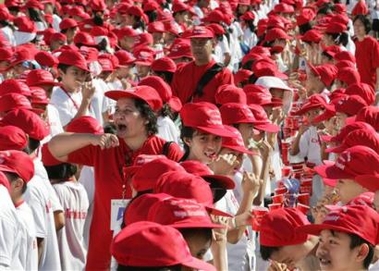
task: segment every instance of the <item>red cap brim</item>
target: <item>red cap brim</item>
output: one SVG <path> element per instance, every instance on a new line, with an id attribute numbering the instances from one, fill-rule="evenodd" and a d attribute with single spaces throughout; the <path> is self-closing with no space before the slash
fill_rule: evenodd
<path id="1" fill-rule="evenodd" d="M 340 169 L 335 166 L 335 162 L 328 161 L 324 161 L 325 164 L 323 165 L 316 166 L 314 169 L 320 176 L 324 178 L 335 179 L 354 179 L 354 176 L 351 175 Z"/>

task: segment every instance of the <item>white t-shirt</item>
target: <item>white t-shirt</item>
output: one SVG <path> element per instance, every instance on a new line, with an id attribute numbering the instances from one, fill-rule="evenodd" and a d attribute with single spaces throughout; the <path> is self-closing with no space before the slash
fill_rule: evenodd
<path id="1" fill-rule="evenodd" d="M 171 118 L 167 116 L 165 117 L 159 116 L 157 119 L 158 133 L 157 135 L 167 141 L 172 141 L 178 144 L 180 143 L 180 133 L 178 128 L 174 123 Z"/>
<path id="2" fill-rule="evenodd" d="M 11 199 L 7 188 L 2 185 L 0 185 L 0 240 L 0 270 L 22 270 L 22 266 L 19 260 L 20 247 L 25 245 L 20 243 L 21 239 L 19 232 L 22 228 L 21 227 L 20 222 L 17 216 L 16 210 Z"/>
<path id="3" fill-rule="evenodd" d="M 35 224 L 32 211 L 27 203 L 23 201 L 23 203 L 19 205 L 16 209 L 18 217 L 21 223 L 22 229 L 20 232 L 21 239 L 22 239 L 21 243 L 22 245 L 20 251 L 20 261 L 24 270 L 38 270 L 38 249 L 36 235 L 36 231 Z"/>
<path id="4" fill-rule="evenodd" d="M 59 250 L 61 261 L 62 270 L 84 270 L 86 261 L 87 251 L 85 247 L 83 235 L 84 224 L 89 204 L 85 189 L 80 183 L 68 181 L 52 185 L 54 188 L 65 211 L 65 226 L 57 233 Z"/>
<path id="5" fill-rule="evenodd" d="M 91 112 L 101 125 L 103 125 L 103 118 L 102 113 L 103 113 L 104 93 L 109 89 L 107 84 L 101 79 L 100 78 L 96 78 L 92 80 L 93 85 L 95 88 L 95 92 L 93 96 L 90 104 Z"/>
<path id="6" fill-rule="evenodd" d="M 224 34 L 222 41 L 218 41 L 214 49 L 214 60 L 219 63 L 224 63 L 225 54 L 230 54 L 230 50 L 227 38 L 226 38 Z"/>
<path id="7" fill-rule="evenodd" d="M 318 165 L 322 164 L 321 153 L 320 139 L 317 131 L 317 127 L 313 126 L 310 126 L 302 135 L 299 142 L 299 146 L 300 156 L 303 158 L 307 157 L 308 159 L 307 161 L 314 164 Z"/>
<path id="8" fill-rule="evenodd" d="M 35 174 L 28 184 L 28 188 L 24 196 L 25 200 L 29 205 L 33 213 L 36 227 L 36 238 L 44 238 L 44 242 L 42 254 L 39 264 L 39 270 L 44 270 L 48 271 L 53 270 L 61 270 L 60 259 L 55 225 L 52 200 L 51 199 L 56 197 L 56 194 L 50 183 L 46 184 L 46 180 L 42 177 L 44 174 L 41 170 L 40 165 L 40 161 L 34 158 Z M 58 208 L 58 205 L 53 207 Z M 57 203 L 53 204 L 57 205 Z"/>
<path id="9" fill-rule="evenodd" d="M 250 29 L 246 27 L 244 30 L 243 35 L 243 40 L 244 44 L 248 46 L 250 49 L 256 45 L 258 41 L 258 39 L 255 33 L 250 30 Z"/>
<path id="10" fill-rule="evenodd" d="M 4 36 L 9 42 L 12 46 L 15 46 L 16 45 L 16 41 L 14 35 L 14 31 L 8 26 L 4 26 L 6 27 L 2 27 L 1 30 L 4 35 Z"/>
<path id="11" fill-rule="evenodd" d="M 62 126 L 66 126 L 75 116 L 77 113 L 82 101 L 82 95 L 80 91 L 79 92 L 71 93 L 67 93 L 60 87 L 55 87 L 53 90 L 50 101 L 50 103 L 54 105 L 57 109 L 59 113 L 59 116 Z"/>

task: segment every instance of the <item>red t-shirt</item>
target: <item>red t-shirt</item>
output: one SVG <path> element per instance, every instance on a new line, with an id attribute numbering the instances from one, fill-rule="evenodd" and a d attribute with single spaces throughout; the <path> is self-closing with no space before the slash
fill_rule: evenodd
<path id="1" fill-rule="evenodd" d="M 369 84 L 375 88 L 376 82 L 376 70 L 379 66 L 379 44 L 373 37 L 369 36 L 362 41 L 355 40 L 356 50 L 355 54 L 357 67 L 359 73 L 361 77 L 361 82 Z"/>
<path id="2" fill-rule="evenodd" d="M 194 61 L 187 64 L 180 69 L 177 70 L 174 75 L 172 85 L 173 94 L 180 99 L 183 104 L 187 103 L 194 92 L 199 81 L 205 72 L 213 66 L 216 63 L 213 59 L 210 63 L 201 66 L 197 66 Z M 212 103 L 215 103 L 215 94 L 218 87 L 224 84 L 233 84 L 233 77 L 230 71 L 226 68 L 225 68 L 218 73 L 204 86 L 203 90 L 203 94 L 200 98 L 199 96 L 193 97 L 193 102 L 204 101 Z"/>
<path id="3" fill-rule="evenodd" d="M 123 177 L 123 167 L 132 165 L 134 159 L 140 154 L 162 154 L 163 146 L 166 141 L 156 136 L 151 136 L 146 140 L 144 144 L 139 150 L 132 152 L 122 139 L 119 137 L 120 145 L 117 147 L 103 150 L 99 147 L 90 145 L 74 152 L 68 156 L 68 162 L 90 166 L 94 166 L 96 187 L 94 198 L 94 211 L 90 231 L 86 270 L 109 270 L 111 258 L 110 247 L 113 235 L 113 233 L 110 228 L 111 199 L 122 199 L 122 188 L 126 181 Z M 183 155 L 180 147 L 176 144 L 170 144 L 167 156 L 170 160 L 179 161 Z M 131 194 L 129 189 L 129 199 Z"/>

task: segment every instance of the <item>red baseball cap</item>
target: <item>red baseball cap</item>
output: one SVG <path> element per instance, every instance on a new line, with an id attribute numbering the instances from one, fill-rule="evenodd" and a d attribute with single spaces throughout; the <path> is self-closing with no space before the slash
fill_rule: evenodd
<path id="1" fill-rule="evenodd" d="M 31 87 L 34 86 L 49 85 L 56 86 L 61 85 L 59 82 L 55 81 L 53 76 L 51 72 L 41 69 L 34 69 L 36 70 L 31 70 L 28 74 L 26 78 L 26 84 Z"/>
<path id="2" fill-rule="evenodd" d="M 353 131 L 346 135 L 346 136 L 343 140 L 341 145 L 334 147 L 328 148 L 324 151 L 329 152 L 336 153 L 340 153 L 351 147 L 358 145 L 366 146 L 369 147 L 379 153 L 379 135 L 375 132 L 372 131 L 372 129 L 359 129 L 354 131 Z"/>
<path id="3" fill-rule="evenodd" d="M 375 92 L 374 88 L 370 85 L 362 82 L 357 82 L 354 84 L 352 84 L 347 87 L 345 91 L 345 94 L 350 95 L 357 95 L 364 99 L 366 101 L 367 105 L 371 105 L 374 103 L 375 99 Z"/>
<path id="4" fill-rule="evenodd" d="M 171 58 L 167 57 L 164 57 L 154 60 L 151 66 L 151 68 L 153 71 L 162 72 L 169 72 L 173 73 L 175 72 L 177 68 L 175 63 Z"/>
<path id="5" fill-rule="evenodd" d="M 194 200 L 190 199 L 170 198 L 163 201 L 158 201 L 151 206 L 148 211 L 147 220 L 158 223 L 164 225 L 168 225 L 174 228 L 180 229 L 193 228 L 202 228 L 217 229 L 224 228 L 224 225 L 212 223 L 211 219 L 205 207 Z"/>
<path id="6" fill-rule="evenodd" d="M 190 41 L 188 39 L 184 39 L 176 38 L 170 48 L 169 52 L 167 56 L 168 57 L 175 60 L 176 59 L 178 59 L 184 57 L 191 59 L 193 59 L 193 58 L 190 45 Z"/>
<path id="7" fill-rule="evenodd" d="M 346 137 L 347 135 L 356 130 L 362 129 L 367 130 L 372 132 L 370 133 L 375 133 L 375 129 L 369 124 L 365 122 L 356 120 L 354 123 L 348 124 L 341 128 L 341 129 L 337 135 L 329 137 L 322 137 L 322 140 L 329 142 L 337 142 L 342 143 L 342 142 Z"/>
<path id="8" fill-rule="evenodd" d="M 213 174 L 213 173 L 208 166 L 198 161 L 194 160 L 188 160 L 184 161 L 180 164 L 187 172 L 197 176 L 199 176 L 205 180 L 206 181 L 210 183 L 211 187 L 212 188 L 216 186 L 221 188 L 228 189 L 234 189 L 235 185 L 234 181 L 230 178 L 226 176 Z M 225 126 L 226 128 L 229 126 Z"/>
<path id="9" fill-rule="evenodd" d="M 180 114 L 182 120 L 183 126 L 186 126 L 194 128 L 199 129 L 205 132 L 223 137 L 233 136 L 231 133 L 225 130 L 225 126 L 223 125 L 220 112 L 216 105 L 206 102 L 198 102 L 196 103 L 188 103 L 183 106 Z"/>
<path id="10" fill-rule="evenodd" d="M 148 193 L 140 196 L 136 198 L 132 201 L 129 204 L 125 212 L 124 217 L 124 222 L 127 226 L 133 223 L 139 222 L 141 221 L 145 221 L 149 220 L 147 218 L 148 212 L 151 206 L 155 203 L 159 201 L 162 201 L 173 197 L 169 195 L 164 193 L 158 193 L 156 194 Z"/>
<path id="11" fill-rule="evenodd" d="M 4 95 L 0 96 L 0 112 L 8 112 L 12 110 L 17 108 L 32 109 L 32 107 L 30 101 L 23 95 L 16 93 L 9 93 Z"/>
<path id="12" fill-rule="evenodd" d="M 41 66 L 46 67 L 53 67 L 57 66 L 59 62 L 56 56 L 55 57 L 52 53 L 45 51 L 40 51 L 35 55 L 35 59 Z"/>
<path id="13" fill-rule="evenodd" d="M 377 233 L 378 233 L 379 217 L 378 213 L 372 208 L 365 205 L 346 205 L 338 208 L 337 206 L 327 214 L 321 224 L 314 224 L 302 226 L 297 228 L 298 231 L 314 235 L 319 235 L 322 230 L 327 230 L 338 231 L 357 235 L 371 244 L 375 246 L 378 240 Z"/>
<path id="14" fill-rule="evenodd" d="M 365 205 L 372 208 L 372 207 L 374 203 L 374 198 L 375 194 L 372 192 L 365 192 L 361 194 L 349 201 L 346 205 Z M 336 207 L 333 205 L 332 205 L 334 207 L 330 210 L 334 210 L 332 209 Z M 340 206 L 337 206 L 337 208 L 340 208 Z M 326 207 L 328 208 L 327 205 Z"/>
<path id="15" fill-rule="evenodd" d="M 234 137 L 229 137 L 223 138 L 222 142 L 222 146 L 223 148 L 227 148 L 238 152 L 240 153 L 253 154 L 253 152 L 249 150 L 245 147 L 243 139 L 241 134 L 238 129 L 235 128 L 231 126 L 226 126 L 225 128 L 234 134 Z"/>
<path id="16" fill-rule="evenodd" d="M 232 84 L 225 84 L 220 86 L 219 86 L 217 90 L 216 89 L 215 98 L 216 104 L 220 105 L 231 102 L 236 103 L 246 104 L 247 102 L 246 95 L 242 88 L 239 88 Z"/>
<path id="17" fill-rule="evenodd" d="M 244 86 L 243 90 L 245 91 L 247 98 L 247 104 L 252 105 L 250 104 L 255 104 L 263 106 L 276 107 L 281 107 L 283 104 L 282 100 L 273 98 L 269 90 L 265 87 L 260 85 L 249 84 Z"/>
<path id="18" fill-rule="evenodd" d="M 322 35 L 319 31 L 315 29 L 310 29 L 312 30 L 308 30 L 304 35 L 303 34 L 300 38 L 302 41 L 307 42 L 319 43 L 320 42 L 322 38 Z"/>
<path id="19" fill-rule="evenodd" d="M 10 62 L 12 58 L 13 53 L 13 49 L 11 48 L 0 48 L 0 61 L 6 61 Z"/>
<path id="20" fill-rule="evenodd" d="M 184 172 L 186 171 L 176 162 L 165 157 L 158 158 L 151 161 L 141 166 L 132 177 L 132 185 L 135 190 L 139 192 L 154 189 L 156 183 L 160 176 L 165 173 L 173 171 Z"/>
<path id="21" fill-rule="evenodd" d="M 375 106 L 366 106 L 361 109 L 356 116 L 355 122 L 364 122 L 369 124 L 377 131 L 379 131 L 379 108 Z"/>
<path id="22" fill-rule="evenodd" d="M 34 164 L 32 158 L 26 153 L 21 151 L 15 150 L 7 150 L 5 151 L 0 151 L 0 171 L 5 172 L 16 173 L 24 182 L 28 183 L 34 175 Z"/>
<path id="23" fill-rule="evenodd" d="M 136 48 L 136 52 L 134 54 L 136 58 L 135 62 L 133 62 L 137 65 L 148 66 L 152 67 L 151 66 L 154 60 L 155 55 L 154 57 L 155 52 L 152 52 L 154 51 L 147 48 L 143 48 L 145 49 L 137 50 Z"/>
<path id="24" fill-rule="evenodd" d="M 178 265 L 178 264 L 198 270 L 213 271 L 217 271 L 214 266 L 191 256 L 187 243 L 179 231 L 169 226 L 164 226 L 153 222 L 141 221 L 124 228 L 114 239 L 111 246 L 111 253 L 118 263 L 127 266 L 154 267 L 160 267 Z"/>
<path id="25" fill-rule="evenodd" d="M 375 151 L 368 147 L 359 145 L 349 148 L 342 152 L 335 162 L 328 161 L 324 161 L 325 164 L 317 166 L 314 169 L 320 176 L 331 179 L 353 179 L 357 176 L 361 175 L 374 174 L 379 174 L 379 155 Z"/>
<path id="26" fill-rule="evenodd" d="M 49 99 L 47 96 L 46 92 L 43 88 L 36 86 L 30 87 L 30 88 L 32 92 L 31 101 L 32 106 L 37 105 L 45 105 L 49 104 Z"/>
<path id="27" fill-rule="evenodd" d="M 161 175 L 156 184 L 154 191 L 156 193 L 166 193 L 174 197 L 191 199 L 195 199 L 199 203 L 209 206 L 213 206 L 213 198 L 211 189 L 209 183 L 200 177 L 186 172 L 180 171 L 173 171 Z"/>
<path id="28" fill-rule="evenodd" d="M 361 80 L 361 78 L 359 72 L 355 69 L 357 68 L 345 67 L 344 68 L 338 69 L 338 71 L 336 79 L 347 84 L 347 86 L 348 86 L 359 83 Z M 347 95 L 346 91 L 345 92 Z"/>
<path id="29" fill-rule="evenodd" d="M 214 37 L 214 33 L 208 28 L 204 26 L 194 26 L 189 34 L 189 38 L 206 38 L 210 39 Z"/>
<path id="30" fill-rule="evenodd" d="M 114 55 L 116 56 L 119 62 L 119 66 L 128 66 L 132 65 L 135 61 L 136 59 L 133 55 L 128 52 L 124 50 L 118 50 Z"/>
<path id="31" fill-rule="evenodd" d="M 235 85 L 239 85 L 239 83 L 244 82 L 248 82 L 248 81 L 250 77 L 253 73 L 252 71 L 245 69 L 239 69 L 234 75 L 234 81 Z"/>
<path id="32" fill-rule="evenodd" d="M 46 137 L 49 133 L 49 131 L 46 123 L 35 113 L 26 109 L 14 109 L 8 113 L 2 118 L 1 122 L 1 126 L 13 125 L 21 129 L 32 138 L 40 141 Z"/>
<path id="33" fill-rule="evenodd" d="M 95 46 L 96 44 L 95 40 L 94 40 L 93 36 L 86 32 L 82 31 L 76 33 L 73 40 L 75 44 L 79 46 L 80 43 L 80 45 L 89 46 Z"/>
<path id="34" fill-rule="evenodd" d="M 297 231 L 297 227 L 298 227 L 310 224 L 305 215 L 299 210 L 295 208 L 280 208 L 278 209 L 272 210 L 263 216 L 261 221 L 260 238 L 260 244 L 264 246 L 273 247 L 280 247 L 301 244 L 305 243 L 308 239 L 308 235 L 304 233 Z"/>
<path id="35" fill-rule="evenodd" d="M 182 109 L 182 104 L 178 98 L 172 96 L 172 91 L 170 85 L 167 84 L 161 77 L 155 76 L 147 76 L 140 81 L 138 85 L 144 85 L 149 86 L 155 89 L 158 93 L 161 99 L 163 104 L 169 104 L 172 110 L 176 111 L 174 112 L 178 112 Z"/>
<path id="36" fill-rule="evenodd" d="M 336 22 L 332 21 L 330 22 L 329 22 L 325 31 L 326 34 L 336 34 L 341 33 L 345 31 L 346 31 L 347 28 L 348 27 L 340 22 Z"/>
<path id="37" fill-rule="evenodd" d="M 66 128 L 67 133 L 68 132 L 79 133 L 85 133 L 98 134 L 103 134 L 104 130 L 100 123 L 99 124 L 98 120 L 90 116 L 80 116 L 82 117 L 75 118 L 71 121 L 69 123 Z"/>
<path id="38" fill-rule="evenodd" d="M 241 17 L 240 15 L 240 20 L 251 21 L 251 20 L 255 20 L 255 16 L 253 12 L 249 11 L 245 12 Z"/>
<path id="39" fill-rule="evenodd" d="M 338 70 L 337 69 L 334 64 L 325 64 L 317 66 L 313 66 L 312 64 L 308 63 L 310 70 L 315 76 L 319 76 L 321 79 L 321 80 L 327 87 L 331 85 L 336 78 Z"/>
<path id="40" fill-rule="evenodd" d="M 336 45 L 330 45 L 332 46 L 328 46 L 321 48 L 323 49 L 322 52 L 328 55 L 333 58 L 334 58 L 334 56 L 342 51 L 341 47 Z"/>
<path id="41" fill-rule="evenodd" d="M 296 21 L 298 26 L 303 25 L 310 22 L 315 19 L 316 15 L 316 13 L 314 9 L 309 7 L 304 7 L 300 12 L 298 16 L 296 17 Z"/>
<path id="42" fill-rule="evenodd" d="M 23 95 L 27 97 L 29 97 L 31 96 L 31 92 L 29 87 L 26 84 L 19 80 L 15 79 L 5 79 L 0 85 L 0 96 L 10 93 L 15 93 Z"/>
<path id="43" fill-rule="evenodd" d="M 134 48 L 142 45 L 146 46 L 150 46 L 153 45 L 154 42 L 153 37 L 150 33 L 139 33 L 135 38 Z"/>
<path id="44" fill-rule="evenodd" d="M 202 20 L 204 22 L 212 23 L 216 23 L 225 22 L 226 18 L 225 19 L 225 14 L 220 10 L 219 9 L 215 9 L 208 13 Z"/>
<path id="45" fill-rule="evenodd" d="M 244 104 L 234 103 L 225 103 L 227 104 L 223 104 L 220 108 L 221 116 L 224 124 L 231 125 L 239 123 L 251 123 L 255 125 L 255 123 L 258 123 L 253 114 L 249 108 L 248 105 Z"/>
<path id="46" fill-rule="evenodd" d="M 278 27 L 276 27 L 271 29 L 266 33 L 265 40 L 265 41 L 269 41 L 267 42 L 273 41 L 277 39 L 281 39 L 290 40 L 291 38 L 284 30 Z"/>
<path id="47" fill-rule="evenodd" d="M 22 151 L 27 146 L 28 142 L 27 136 L 24 131 L 19 128 L 15 126 L 9 125 L 1 127 L 0 128 L 0 151 L 11 150 L 15 150 Z"/>
<path id="48" fill-rule="evenodd" d="M 148 24 L 147 29 L 148 32 L 151 33 L 164 33 L 165 31 L 164 23 L 160 21 L 155 21 L 153 22 Z"/>
<path id="49" fill-rule="evenodd" d="M 105 96 L 113 100 L 117 100 L 123 98 L 141 99 L 145 102 L 150 106 L 152 110 L 156 111 L 162 108 L 162 100 L 157 91 L 153 88 L 149 86 L 143 85 L 145 86 L 138 86 L 124 90 L 116 90 L 106 91 Z"/>
<path id="50" fill-rule="evenodd" d="M 59 56 L 58 55 L 58 60 L 60 64 L 66 64 L 64 65 L 74 66 L 82 70 L 89 72 L 88 65 L 87 67 L 87 62 L 85 58 L 79 51 L 71 49 L 72 50 L 66 49 L 68 50 L 63 50 Z"/>
<path id="51" fill-rule="evenodd" d="M 14 19 L 14 23 L 17 27 L 17 31 L 21 32 L 30 33 L 37 33 L 37 29 L 36 26 L 33 21 L 26 16 L 19 16 L 21 17 L 17 17 Z"/>
<path id="52" fill-rule="evenodd" d="M 112 59 L 106 56 L 100 55 L 97 61 L 98 61 L 101 66 L 101 71 L 104 72 L 113 72 L 115 68 L 114 68 Z"/>
<path id="53" fill-rule="evenodd" d="M 340 61 L 346 60 L 351 62 L 356 63 L 356 59 L 354 55 L 350 52 L 346 50 L 344 51 L 342 51 L 336 54 L 334 57 L 335 60 Z"/>
<path id="54" fill-rule="evenodd" d="M 299 110 L 294 112 L 293 114 L 296 115 L 302 115 L 309 111 L 310 110 L 318 108 L 326 108 L 327 106 L 327 102 L 324 97 L 320 94 L 313 94 L 313 95 L 309 97 Z"/>
<path id="55" fill-rule="evenodd" d="M 338 101 L 335 105 L 335 108 L 336 112 L 340 112 L 345 114 L 349 116 L 353 116 L 355 115 L 363 108 L 368 105 L 364 99 L 357 95 L 348 95 L 350 96 L 346 96 Z"/>
<path id="56" fill-rule="evenodd" d="M 78 26 L 78 24 L 76 20 L 69 18 L 65 18 L 59 23 L 59 27 L 61 31 L 64 30 L 71 28 L 79 27 Z"/>
<path id="57" fill-rule="evenodd" d="M 368 14 L 369 12 L 369 10 L 365 2 L 362 1 L 358 1 L 355 5 L 351 13 L 352 16 L 364 15 L 364 16 Z"/>
<path id="58" fill-rule="evenodd" d="M 14 66 L 21 63 L 25 61 L 30 61 L 34 60 L 34 56 L 30 50 L 23 49 L 21 46 L 20 48 L 16 49 L 11 59 L 11 66 Z"/>
<path id="59" fill-rule="evenodd" d="M 172 12 L 175 13 L 182 11 L 188 11 L 192 8 L 190 6 L 185 3 L 181 1 L 174 1 L 172 5 Z"/>
<path id="60" fill-rule="evenodd" d="M 254 129 L 256 129 L 262 131 L 273 133 L 279 132 L 280 131 L 280 127 L 278 125 L 274 124 L 269 120 L 267 115 L 263 107 L 259 105 L 255 104 L 249 104 L 248 106 L 252 113 L 253 113 L 255 120 L 256 118 L 256 122 L 254 125 Z"/>

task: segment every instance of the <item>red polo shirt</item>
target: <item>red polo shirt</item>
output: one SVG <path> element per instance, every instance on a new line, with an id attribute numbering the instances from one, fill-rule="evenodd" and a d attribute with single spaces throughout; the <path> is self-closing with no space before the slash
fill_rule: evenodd
<path id="1" fill-rule="evenodd" d="M 369 84 L 375 88 L 376 86 L 376 70 L 379 66 L 379 44 L 375 39 L 370 36 L 368 36 L 361 41 L 355 40 L 356 50 L 355 54 L 357 67 L 359 73 L 361 77 L 361 82 Z"/>
<path id="2" fill-rule="evenodd" d="M 187 103 L 194 92 L 199 81 L 205 72 L 213 66 L 216 63 L 213 59 L 210 63 L 201 66 L 197 66 L 194 61 L 187 64 L 180 69 L 177 70 L 174 75 L 172 85 L 173 94 L 179 98 L 183 104 Z M 230 71 L 226 68 L 215 75 L 203 89 L 203 95 L 200 97 L 193 97 L 193 102 L 204 101 L 212 103 L 215 103 L 215 94 L 218 87 L 225 84 L 233 84 L 233 77 Z"/>
<path id="3" fill-rule="evenodd" d="M 120 145 L 117 147 L 103 150 L 98 146 L 88 146 L 74 152 L 68 156 L 68 162 L 85 165 L 93 166 L 95 171 L 95 180 L 96 186 L 94 198 L 94 211 L 91 225 L 86 270 L 109 270 L 111 258 L 110 247 L 113 235 L 113 233 L 110 229 L 111 199 L 122 199 L 122 188 L 126 181 L 123 177 L 123 167 L 131 165 L 134 159 L 140 154 L 162 154 L 163 146 L 166 141 L 156 136 L 150 136 L 139 150 L 132 152 L 122 139 L 119 138 Z M 183 155 L 180 147 L 176 144 L 171 144 L 168 153 L 167 157 L 175 161 L 179 161 Z M 129 189 L 129 199 L 131 194 Z"/>

